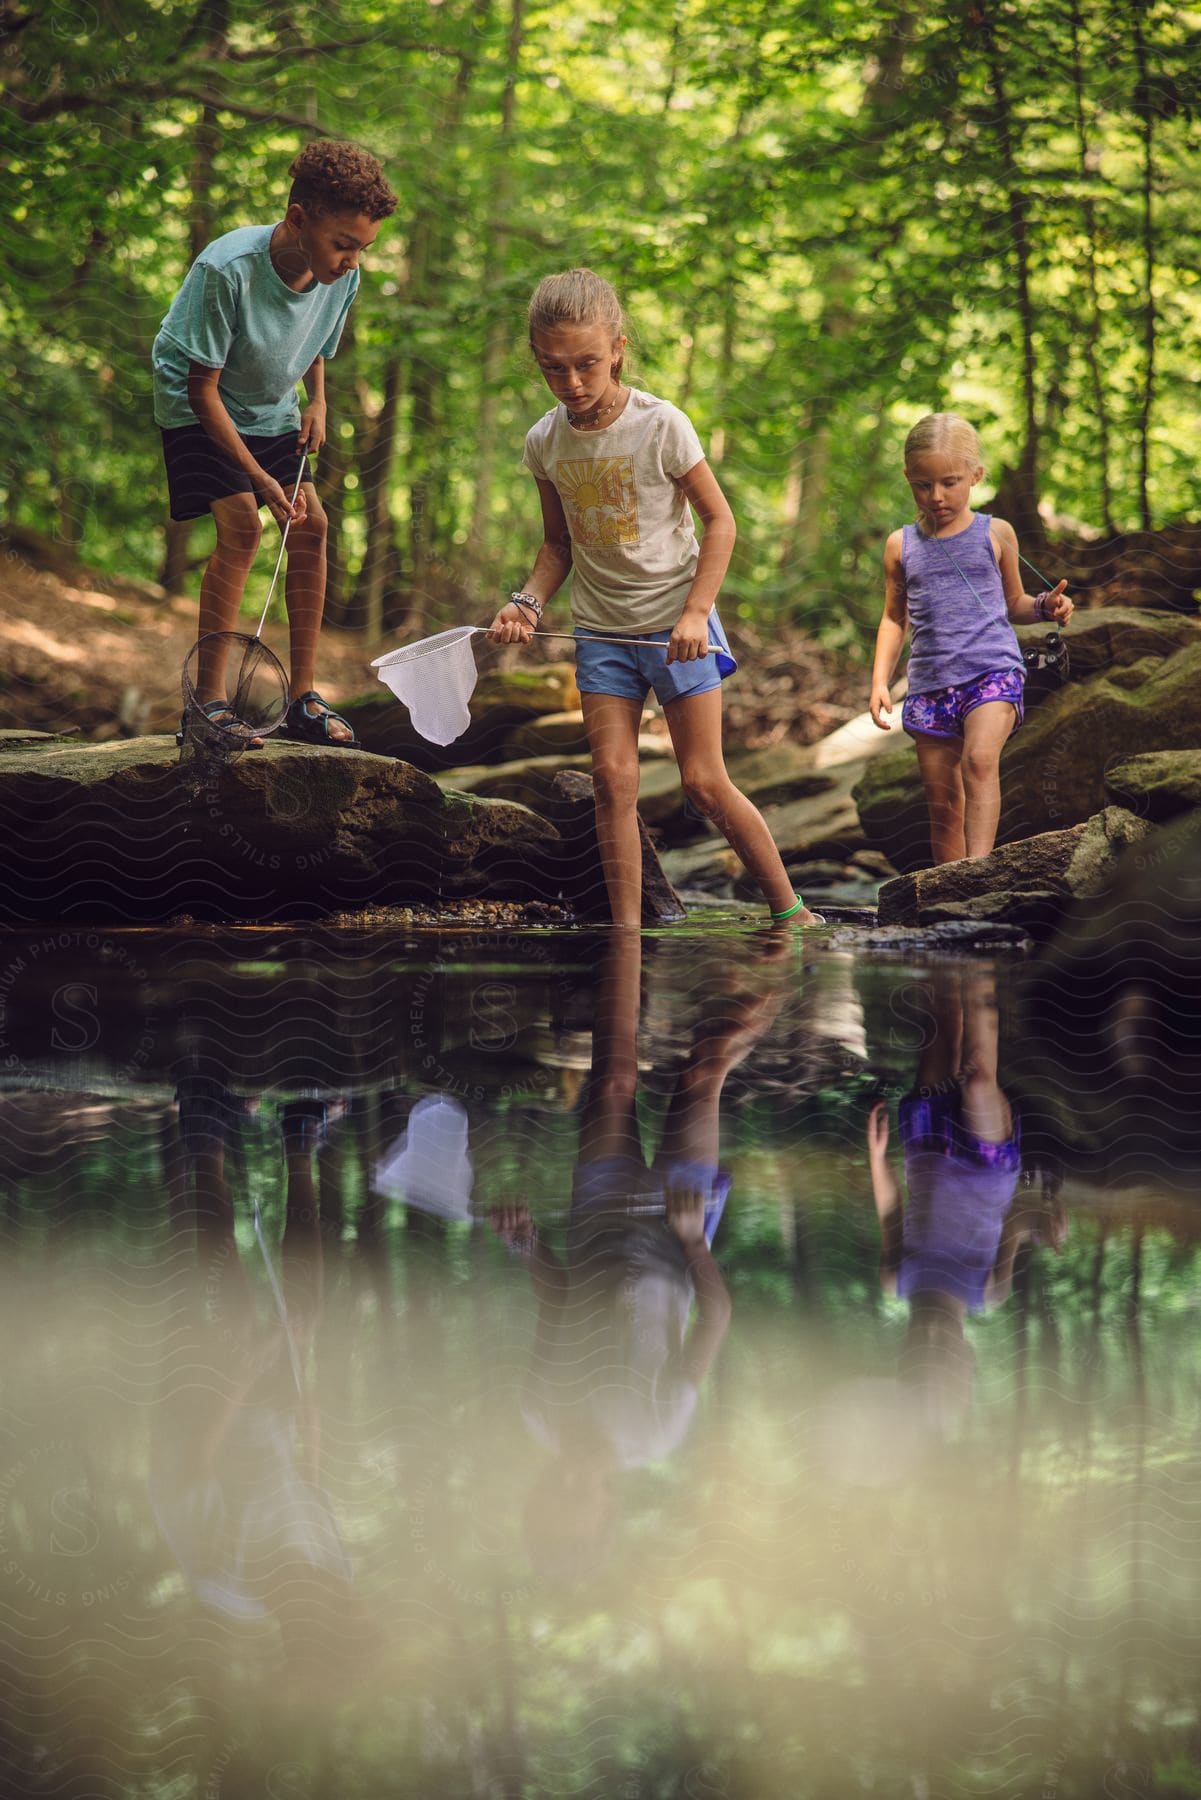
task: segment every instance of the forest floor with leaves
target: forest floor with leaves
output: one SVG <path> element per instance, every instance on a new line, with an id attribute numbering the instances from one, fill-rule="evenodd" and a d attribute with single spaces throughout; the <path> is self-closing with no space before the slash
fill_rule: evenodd
<path id="1" fill-rule="evenodd" d="M 180 670 L 196 635 L 196 600 L 155 589 L 153 584 L 103 575 L 25 540 L 0 544 L 0 729 L 79 732 L 89 739 L 174 731 L 180 711 Z M 769 632 L 743 628 L 734 634 L 740 673 L 725 689 L 726 741 L 752 748 L 783 741 L 808 743 L 825 735 L 865 708 L 867 666 L 853 667 L 795 628 L 773 626 Z M 371 659 L 385 647 L 358 633 L 329 628 L 323 633 L 318 662 L 318 687 L 335 704 L 374 687 Z M 263 640 L 286 660 L 286 627 L 282 619 L 269 622 Z M 522 652 L 484 650 L 480 657 L 516 663 Z M 545 660 L 561 658 L 561 647 L 546 645 Z M 251 632 L 255 621 L 244 615 L 239 628 Z"/>

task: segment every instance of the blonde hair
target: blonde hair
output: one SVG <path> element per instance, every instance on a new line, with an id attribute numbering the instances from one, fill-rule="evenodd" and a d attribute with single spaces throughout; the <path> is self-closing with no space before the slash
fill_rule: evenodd
<path id="1" fill-rule="evenodd" d="M 614 341 L 624 335 L 623 311 L 615 289 L 608 281 L 586 268 L 577 268 L 545 277 L 540 281 L 529 302 L 528 325 L 531 347 L 534 347 L 534 333 L 565 325 L 584 326 L 598 325 L 607 330 Z M 624 357 L 621 353 L 612 369 L 613 378 L 620 378 Z"/>
<path id="2" fill-rule="evenodd" d="M 907 466 L 913 457 L 928 454 L 940 454 L 969 470 L 983 467 L 977 432 L 965 419 L 955 413 L 932 413 L 921 418 L 907 435 L 904 447 L 904 460 Z"/>

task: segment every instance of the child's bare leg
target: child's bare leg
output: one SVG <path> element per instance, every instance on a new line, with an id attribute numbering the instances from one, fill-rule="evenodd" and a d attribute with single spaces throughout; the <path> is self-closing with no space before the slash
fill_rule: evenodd
<path id="1" fill-rule="evenodd" d="M 1009 702 L 990 701 L 973 709 L 965 718 L 962 766 L 965 801 L 965 825 L 966 855 L 971 858 L 987 855 L 994 848 L 1001 801 L 999 766 L 1001 752 L 1014 727 L 1015 709 Z"/>
<path id="2" fill-rule="evenodd" d="M 308 506 L 304 520 L 290 528 L 287 543 L 286 598 L 290 637 L 290 698 L 297 698 L 315 688 L 316 655 L 325 599 L 327 571 L 327 518 L 311 483 L 301 486 Z M 329 727 L 330 740 L 345 740 L 354 734 L 344 723 L 331 719 Z M 310 706 L 309 711 L 321 711 Z"/>
<path id="3" fill-rule="evenodd" d="M 639 777 L 638 732 L 643 703 L 618 696 L 584 694 L 581 698 L 589 744 L 592 755 L 598 847 L 614 925 L 637 928 L 641 925 L 641 842 L 637 813 Z"/>
<path id="4" fill-rule="evenodd" d="M 217 543 L 203 575 L 200 593 L 198 634 L 202 641 L 207 634 L 233 632 L 247 579 L 261 540 L 262 527 L 252 494 L 236 494 L 214 501 L 211 508 L 216 526 Z M 226 646 L 201 643 L 197 654 L 196 699 L 201 703 L 225 697 Z"/>
<path id="5" fill-rule="evenodd" d="M 733 784 L 725 767 L 721 741 L 721 694 L 718 688 L 704 693 L 668 701 L 663 710 L 679 765 L 685 794 L 692 805 L 720 829 L 750 874 L 759 882 L 770 910 L 782 913 L 792 906 L 797 896 L 770 832 L 758 809 Z M 807 907 L 793 916 L 798 924 L 817 923 Z"/>
<path id="6" fill-rule="evenodd" d="M 924 734 L 915 734 L 919 771 L 926 797 L 930 823 L 931 856 L 936 865 L 962 859 L 966 853 L 964 823 L 964 786 L 961 765 L 963 745 L 959 739 L 940 739 Z"/>
<path id="7" fill-rule="evenodd" d="M 730 1071 L 746 1058 L 774 1021 L 784 997 L 782 988 L 762 994 L 736 994 L 716 996 L 696 1030 L 687 1060 L 678 1075 L 666 1117 L 655 1167 L 666 1167 L 680 1159 L 702 1161 L 716 1166 L 719 1159 L 721 1093 Z"/>
<path id="8" fill-rule="evenodd" d="M 963 1104 L 963 1122 L 969 1132 L 987 1143 L 1005 1143 L 1012 1134 L 1013 1122 L 1010 1104 L 998 1081 L 999 1039 L 999 1014 L 995 978 L 990 974 L 962 976 L 963 1042 L 960 1081 Z"/>
<path id="9" fill-rule="evenodd" d="M 615 1155 L 641 1157 L 641 1139 L 636 1110 L 637 1068 L 637 1032 L 639 1024 L 642 950 L 640 934 L 613 933 L 599 980 L 593 1038 L 591 1076 L 579 1136 L 580 1161 Z"/>
<path id="10" fill-rule="evenodd" d="M 941 1089 L 949 1086 L 959 1074 L 963 1055 L 963 1012 L 957 974 L 954 970 L 938 969 L 934 973 L 928 990 L 922 992 L 923 1001 L 928 993 L 929 1005 L 924 1024 L 925 1033 L 915 1077 L 916 1086 L 923 1089 Z"/>

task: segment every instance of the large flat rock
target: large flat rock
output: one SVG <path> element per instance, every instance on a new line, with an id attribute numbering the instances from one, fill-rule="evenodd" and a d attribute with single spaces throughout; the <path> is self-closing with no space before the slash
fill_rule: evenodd
<path id="1" fill-rule="evenodd" d="M 6 846 L 6 880 L 0 892 L 0 919 L 10 922 L 49 919 L 162 921 L 182 912 L 196 917 L 262 919 L 308 917 L 426 898 L 477 897 L 550 900 L 557 897 L 559 834 L 549 821 L 512 802 L 443 794 L 431 777 L 401 762 L 360 752 L 273 742 L 195 780 L 180 764 L 174 743 L 164 737 L 93 744 L 57 740 L 0 751 L 0 831 Z"/>
<path id="2" fill-rule="evenodd" d="M 953 920 L 994 920 L 1022 925 L 1045 937 L 1072 900 L 1102 894 L 1114 878 L 1124 854 L 1147 837 L 1152 829 L 1148 822 L 1123 808 L 1111 806 L 1080 824 L 999 847 L 986 857 L 965 859 L 902 875 L 882 886 L 877 904 L 880 924 L 914 926 Z"/>

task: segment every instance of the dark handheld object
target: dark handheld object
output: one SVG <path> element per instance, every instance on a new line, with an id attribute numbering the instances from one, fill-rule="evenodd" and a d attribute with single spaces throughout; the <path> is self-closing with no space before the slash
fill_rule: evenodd
<path id="1" fill-rule="evenodd" d="M 1067 681 L 1069 673 L 1069 659 L 1068 646 L 1061 628 L 1046 633 L 1034 644 L 1023 651 L 1027 693 L 1036 688 L 1046 691 L 1053 690 Z"/>

